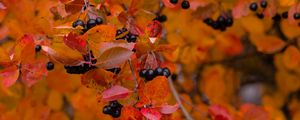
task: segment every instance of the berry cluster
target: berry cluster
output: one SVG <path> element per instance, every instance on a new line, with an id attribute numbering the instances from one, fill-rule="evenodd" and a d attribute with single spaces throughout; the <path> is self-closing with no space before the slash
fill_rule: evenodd
<path id="1" fill-rule="evenodd" d="M 188 9 L 190 6 L 190 4 L 188 0 L 183 0 L 181 4 L 181 7 L 184 9 Z M 175 4 L 179 3 L 178 2 L 178 0 L 170 0 L 170 3 Z"/>
<path id="2" fill-rule="evenodd" d="M 233 25 L 233 18 L 231 17 L 225 17 L 221 15 L 217 18 L 217 20 L 215 21 L 211 18 L 207 18 L 203 20 L 204 23 L 216 30 L 218 30 L 225 31 L 227 27 L 229 27 Z"/>
<path id="3" fill-rule="evenodd" d="M 35 52 L 40 52 L 42 48 L 41 45 L 36 45 L 35 48 Z"/>
<path id="4" fill-rule="evenodd" d="M 152 19 L 155 20 L 156 20 L 160 22 L 161 23 L 165 22 L 166 20 L 167 22 L 167 16 L 165 15 L 157 15 L 156 18 Z"/>
<path id="5" fill-rule="evenodd" d="M 127 33 L 129 34 L 125 34 L 128 30 L 125 28 L 121 28 L 123 29 L 118 29 L 116 32 L 116 38 L 117 36 L 116 40 L 125 39 L 128 43 L 132 42 L 136 42 L 137 38 L 137 35 L 134 35 L 129 32 Z"/>
<path id="6" fill-rule="evenodd" d="M 98 67 L 85 63 L 82 64 L 77 66 L 71 66 L 65 65 L 64 68 L 65 68 L 67 73 L 72 74 L 83 74 L 90 70 L 97 68 Z M 88 54 L 84 55 L 83 56 L 83 57 L 86 62 L 92 62 L 90 63 L 95 64 L 97 61 L 98 60 L 94 58 L 92 51 L 91 50 Z"/>
<path id="7" fill-rule="evenodd" d="M 95 18 L 97 19 L 89 19 L 86 24 L 82 20 L 78 19 L 74 22 L 73 21 L 72 27 L 75 28 L 78 26 L 80 26 L 84 28 L 83 31 L 84 32 L 85 32 L 97 25 L 99 25 L 103 23 L 103 19 L 100 17 Z"/>
<path id="8" fill-rule="evenodd" d="M 250 4 L 249 9 L 254 12 L 256 12 L 258 8 L 258 6 L 256 2 L 254 2 Z M 260 3 L 260 7 L 263 9 L 267 8 L 268 4 L 266 0 L 262 0 Z M 256 13 L 256 16 L 261 19 L 265 18 L 264 17 L 264 14 L 262 13 Z"/>
<path id="9" fill-rule="evenodd" d="M 140 70 L 139 75 L 139 76 L 144 78 L 147 80 L 145 81 L 150 81 L 156 77 L 157 76 L 164 76 L 169 77 L 171 74 L 169 69 L 168 68 L 164 68 L 158 67 L 154 70 L 152 69 L 144 69 Z"/>
<path id="10" fill-rule="evenodd" d="M 113 118 L 117 118 L 120 117 L 121 113 L 121 110 L 123 106 L 117 101 L 111 101 L 109 104 L 109 105 L 104 106 L 103 111 L 104 114 L 108 114 L 112 116 Z"/>
<path id="11" fill-rule="evenodd" d="M 48 70 L 49 71 L 54 69 L 54 63 L 50 61 L 46 64 L 47 71 Z"/>

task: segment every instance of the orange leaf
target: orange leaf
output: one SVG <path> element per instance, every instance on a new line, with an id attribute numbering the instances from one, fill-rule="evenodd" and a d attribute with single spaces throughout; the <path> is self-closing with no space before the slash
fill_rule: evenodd
<path id="1" fill-rule="evenodd" d="M 249 104 L 245 104 L 240 107 L 240 108 L 244 118 L 250 120 L 267 120 L 271 119 L 269 117 L 269 115 L 266 110 L 261 107 L 255 105 Z"/>
<path id="2" fill-rule="evenodd" d="M 291 69 L 297 68 L 299 66 L 300 60 L 300 51 L 294 46 L 288 46 L 286 50 L 284 51 L 283 56 L 283 64 L 284 64 L 286 68 Z"/>
<path id="3" fill-rule="evenodd" d="M 233 17 L 236 18 L 240 18 L 244 16 L 248 15 L 249 11 L 249 7 L 251 0 L 238 0 L 233 8 L 232 13 Z"/>
<path id="4" fill-rule="evenodd" d="M 101 86 L 105 86 L 113 80 L 113 76 L 114 74 L 103 69 L 94 69 L 96 70 L 91 70 L 89 71 L 81 77 L 81 81 L 83 85 L 85 85 L 89 87 L 93 87 L 96 82 L 96 86 L 101 85 Z"/>
<path id="5" fill-rule="evenodd" d="M 258 51 L 268 54 L 271 54 L 280 50 L 287 44 L 279 38 L 275 36 L 265 36 L 259 39 L 255 40 L 254 39 L 254 43 L 257 48 Z"/>
<path id="6" fill-rule="evenodd" d="M 128 48 L 118 47 L 113 47 L 115 48 L 111 48 L 103 52 L 97 60 L 98 61 L 97 66 L 98 67 L 106 69 L 109 69 L 114 68 L 119 66 L 128 60 L 133 53 L 132 51 L 127 49 Z"/>
<path id="7" fill-rule="evenodd" d="M 15 83 L 19 76 L 19 71 L 17 67 L 18 66 L 13 65 L 13 66 L 8 67 L 0 71 L 0 80 L 4 86 L 5 87 L 9 87 L 13 85 Z"/>
<path id="8" fill-rule="evenodd" d="M 123 106 L 121 113 L 122 113 L 120 117 L 121 120 L 142 120 L 143 118 L 143 116 L 140 111 L 137 111 L 139 110 L 131 106 Z"/>
<path id="9" fill-rule="evenodd" d="M 144 88 L 143 89 L 143 95 L 153 103 L 151 104 L 161 104 L 165 103 L 170 92 L 169 89 L 167 78 L 163 76 L 158 76 L 151 81 L 147 82 Z"/>
<path id="10" fill-rule="evenodd" d="M 212 116 L 214 120 L 233 120 L 233 119 L 225 108 L 219 105 L 212 105 L 208 108 L 210 109 L 208 110 L 211 115 Z"/>
<path id="11" fill-rule="evenodd" d="M 129 93 L 133 92 L 129 90 L 128 89 L 118 85 L 117 85 L 115 86 L 114 86 L 106 90 L 102 93 L 102 99 L 106 101 L 112 101 L 125 98 L 129 95 Z"/>

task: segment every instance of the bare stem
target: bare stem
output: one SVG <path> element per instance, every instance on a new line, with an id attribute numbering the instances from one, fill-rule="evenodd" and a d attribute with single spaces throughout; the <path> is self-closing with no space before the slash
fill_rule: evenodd
<path id="1" fill-rule="evenodd" d="M 134 69 L 130 59 L 129 58 L 128 63 L 129 63 L 132 75 L 134 77 L 135 85 L 136 85 L 134 89 L 134 91 L 136 91 L 138 87 L 138 84 L 137 79 L 135 75 Z"/>
<path id="2" fill-rule="evenodd" d="M 188 112 L 184 107 L 180 99 L 179 95 L 176 90 L 173 84 L 173 82 L 170 78 L 170 76 L 168 79 L 169 85 L 173 95 L 178 103 L 180 108 L 182 111 L 187 120 L 193 120 L 193 119 Z"/>

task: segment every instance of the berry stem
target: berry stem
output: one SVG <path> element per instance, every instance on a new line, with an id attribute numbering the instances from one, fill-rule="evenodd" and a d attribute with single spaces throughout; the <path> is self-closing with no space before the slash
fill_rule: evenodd
<path id="1" fill-rule="evenodd" d="M 168 79 L 168 80 L 171 91 L 176 100 L 179 105 L 179 106 L 187 120 L 193 120 L 193 119 L 186 109 L 184 107 L 180 99 L 178 92 L 176 90 L 172 80 L 169 76 Z"/>
<path id="2" fill-rule="evenodd" d="M 136 92 L 138 87 L 138 84 L 137 79 L 135 75 L 134 69 L 130 59 L 129 58 L 128 63 L 129 63 L 131 72 L 133 77 L 134 77 L 135 85 L 134 92 Z"/>

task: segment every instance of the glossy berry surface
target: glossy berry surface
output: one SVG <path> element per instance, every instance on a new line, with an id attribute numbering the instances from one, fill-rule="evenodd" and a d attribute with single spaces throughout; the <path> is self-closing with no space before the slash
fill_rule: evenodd
<path id="1" fill-rule="evenodd" d="M 101 17 L 97 17 L 96 20 L 95 20 L 97 25 L 102 24 L 103 23 L 103 19 Z"/>
<path id="2" fill-rule="evenodd" d="M 48 62 L 46 66 L 47 70 L 49 71 L 54 69 L 54 63 L 52 62 Z"/>
<path id="3" fill-rule="evenodd" d="M 251 11 L 256 11 L 258 8 L 257 3 L 251 3 L 249 7 Z"/>
<path id="4" fill-rule="evenodd" d="M 36 45 L 35 48 L 36 53 L 37 52 L 41 51 L 42 48 L 41 45 Z"/>
<path id="5" fill-rule="evenodd" d="M 225 25 L 229 27 L 233 25 L 233 18 L 232 17 L 228 17 L 225 21 Z"/>
<path id="6" fill-rule="evenodd" d="M 181 7 L 184 9 L 189 9 L 190 5 L 189 1 L 185 0 L 181 3 Z"/>
<path id="7" fill-rule="evenodd" d="M 293 15 L 294 19 L 298 20 L 296 19 L 300 19 L 300 13 L 294 13 L 294 17 Z"/>
<path id="8" fill-rule="evenodd" d="M 145 79 L 148 81 L 153 80 L 151 79 L 155 78 L 154 70 L 150 69 L 148 69 L 146 73 Z"/>
<path id="9" fill-rule="evenodd" d="M 268 4 L 266 0 L 262 0 L 264 1 L 261 1 L 260 5 L 262 8 L 266 8 Z"/>
<path id="10" fill-rule="evenodd" d="M 209 18 L 207 18 L 203 20 L 203 22 L 210 26 L 214 23 L 213 19 Z"/>
<path id="11" fill-rule="evenodd" d="M 288 11 L 286 11 L 281 14 L 282 18 L 287 19 L 288 17 Z"/>
<path id="12" fill-rule="evenodd" d="M 170 0 L 170 3 L 175 4 L 179 3 L 178 2 L 178 0 Z"/>
<path id="13" fill-rule="evenodd" d="M 155 69 L 154 74 L 157 76 L 162 76 L 163 74 L 163 69 L 160 67 L 159 67 Z"/>
<path id="14" fill-rule="evenodd" d="M 169 77 L 171 74 L 170 70 L 167 68 L 163 68 L 163 76 Z"/>
<path id="15" fill-rule="evenodd" d="M 264 18 L 264 14 L 260 13 L 256 13 L 256 15 L 259 19 L 263 19 Z"/>
<path id="16" fill-rule="evenodd" d="M 217 22 L 221 23 L 219 24 L 224 24 L 225 22 L 225 17 L 221 16 L 219 16 L 217 20 Z"/>
<path id="17" fill-rule="evenodd" d="M 85 25 L 83 21 L 79 19 L 77 20 L 74 22 L 73 21 L 72 27 L 75 28 L 78 26 L 80 26 L 84 27 Z"/>
<path id="18" fill-rule="evenodd" d="M 166 21 L 167 21 L 167 16 L 165 15 L 158 15 L 157 17 L 152 20 L 156 20 L 162 23 Z"/>
<path id="19" fill-rule="evenodd" d="M 140 69 L 139 76 L 142 77 L 146 77 L 147 69 L 142 69 L 141 71 Z"/>
<path id="20" fill-rule="evenodd" d="M 89 19 L 87 22 L 87 29 L 91 29 L 93 27 L 97 25 L 96 20 L 93 19 Z"/>
<path id="21" fill-rule="evenodd" d="M 101 111 L 105 114 L 108 114 L 112 116 L 113 118 L 117 118 L 121 116 L 121 111 L 123 106 L 117 101 L 111 101 L 109 104 L 103 107 L 103 111 Z"/>

